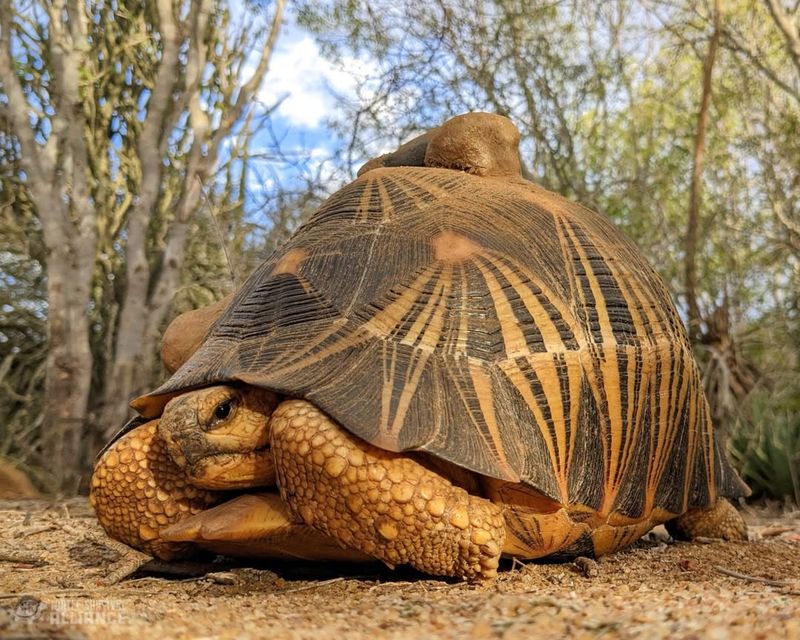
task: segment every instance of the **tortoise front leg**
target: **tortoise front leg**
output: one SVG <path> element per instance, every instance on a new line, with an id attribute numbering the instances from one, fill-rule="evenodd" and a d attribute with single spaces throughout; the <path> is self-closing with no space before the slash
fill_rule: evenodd
<path id="1" fill-rule="evenodd" d="M 338 542 L 296 519 L 277 493 L 256 493 L 241 495 L 160 531 L 162 539 L 177 542 L 190 542 L 219 554 L 240 557 L 278 558 L 313 561 L 363 562 L 375 559 L 352 549 L 343 548 Z"/>
<path id="2" fill-rule="evenodd" d="M 473 578 L 490 578 L 495 576 L 505 536 L 505 526 L 500 508 L 488 500 L 474 496 L 407 456 L 378 449 L 354 437 L 306 401 L 288 400 L 279 405 L 271 419 L 271 444 L 281 496 L 294 514 L 307 524 L 350 547 L 378 558 L 391 566 L 407 563 L 426 573 Z"/>
<path id="3" fill-rule="evenodd" d="M 719 538 L 732 541 L 739 540 L 747 540 L 747 526 L 742 516 L 729 501 L 720 497 L 712 507 L 704 508 L 694 508 L 674 519 L 666 522 L 665 525 L 670 534 L 677 539 L 690 540 L 700 537 Z"/>
<path id="4" fill-rule="evenodd" d="M 201 489 L 190 484 L 184 472 L 170 459 L 165 445 L 157 436 L 158 420 L 153 420 L 127 433 L 114 443 L 97 462 L 91 479 L 90 500 L 100 523 L 110 537 L 164 560 L 172 560 L 191 555 L 196 549 L 195 545 L 163 541 L 158 533 L 161 529 L 198 513 L 219 502 L 225 496 L 220 492 Z"/>

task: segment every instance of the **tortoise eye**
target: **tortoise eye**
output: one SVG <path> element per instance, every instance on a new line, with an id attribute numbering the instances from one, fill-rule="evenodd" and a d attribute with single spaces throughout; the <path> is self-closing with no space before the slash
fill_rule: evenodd
<path id="1" fill-rule="evenodd" d="M 223 421 L 227 419 L 230 415 L 235 405 L 235 401 L 232 397 L 218 404 L 214 411 L 214 416 L 217 421 Z"/>

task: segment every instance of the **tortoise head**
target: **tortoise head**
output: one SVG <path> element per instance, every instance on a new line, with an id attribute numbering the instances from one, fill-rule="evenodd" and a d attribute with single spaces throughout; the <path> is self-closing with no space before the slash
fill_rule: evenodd
<path id="1" fill-rule="evenodd" d="M 188 392 L 173 398 L 166 406 L 159 422 L 158 433 L 175 464 L 181 468 L 195 486 L 212 489 L 233 489 L 275 485 L 274 465 L 269 447 L 269 419 L 278 403 L 276 395 L 259 388 L 218 385 Z"/>

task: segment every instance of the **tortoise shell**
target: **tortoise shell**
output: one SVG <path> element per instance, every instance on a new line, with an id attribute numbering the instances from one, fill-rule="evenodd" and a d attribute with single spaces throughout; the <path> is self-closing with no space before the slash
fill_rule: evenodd
<path id="1" fill-rule="evenodd" d="M 297 233 L 250 276 L 192 358 L 161 387 L 133 404 L 144 414 L 158 415 L 167 398 L 185 389 L 237 381 L 311 401 L 355 435 L 390 451 L 423 451 L 480 474 L 527 485 L 558 502 L 637 518 L 657 507 L 676 513 L 713 503 L 718 495 L 733 497 L 747 492 L 724 456 L 715 435 L 697 367 L 679 317 L 664 284 L 637 249 L 606 218 L 522 179 L 513 169 L 517 141 L 492 137 L 493 129 L 482 136 L 508 156 L 495 171 L 475 161 L 431 161 L 432 150 L 449 148 L 429 134 L 391 156 L 369 164 L 356 180 L 332 196 Z M 486 126 L 499 126 L 493 115 Z"/>

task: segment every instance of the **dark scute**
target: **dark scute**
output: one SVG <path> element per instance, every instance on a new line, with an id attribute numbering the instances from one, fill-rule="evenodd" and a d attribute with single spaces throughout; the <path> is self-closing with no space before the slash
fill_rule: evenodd
<path id="1" fill-rule="evenodd" d="M 566 562 L 574 560 L 579 557 L 596 558 L 595 553 L 594 544 L 590 533 L 584 532 L 572 545 L 547 556 L 547 562 Z"/>
<path id="2" fill-rule="evenodd" d="M 580 404 L 574 454 L 568 480 L 570 498 L 573 503 L 584 505 L 591 508 L 598 508 L 603 500 L 605 478 L 601 442 L 601 431 L 600 418 L 596 400 L 585 378 L 582 382 L 579 400 Z"/>

